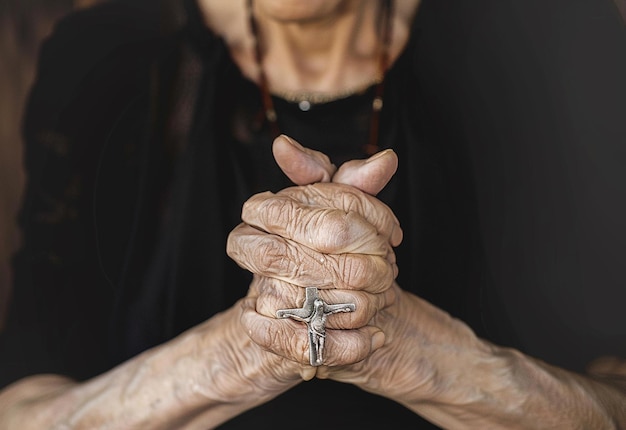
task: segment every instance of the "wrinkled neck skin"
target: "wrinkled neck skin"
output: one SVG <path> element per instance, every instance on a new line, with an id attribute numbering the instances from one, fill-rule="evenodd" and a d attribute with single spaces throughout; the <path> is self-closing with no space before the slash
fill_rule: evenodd
<path id="1" fill-rule="evenodd" d="M 379 60 L 382 46 L 379 29 L 379 17 L 381 4 L 380 0 L 253 0 L 253 13 L 258 26 L 259 38 L 262 54 L 262 68 L 267 78 L 270 89 L 280 92 L 299 92 L 336 93 L 371 82 L 380 77 Z M 198 0 L 207 27 L 225 40 L 233 58 L 245 76 L 258 83 L 261 72 L 254 55 L 255 40 L 248 23 L 247 0 L 237 0 L 226 2 L 218 0 Z M 393 31 L 389 55 L 392 62 L 399 55 L 408 39 L 411 24 L 420 0 L 403 0 L 396 2 L 393 18 Z"/>

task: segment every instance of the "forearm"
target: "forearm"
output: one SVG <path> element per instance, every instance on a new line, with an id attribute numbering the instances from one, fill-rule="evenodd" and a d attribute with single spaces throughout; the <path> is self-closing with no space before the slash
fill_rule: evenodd
<path id="1" fill-rule="evenodd" d="M 77 383 L 55 376 L 39 376 L 23 380 L 6 389 L 0 396 L 0 428 L 48 428 L 149 428 L 153 429 L 166 428 L 210 428 L 279 394 L 297 381 L 275 383 L 260 371 L 261 363 L 257 358 L 259 348 L 244 337 L 231 332 L 232 319 L 238 319 L 238 306 L 181 335 L 168 343 L 145 352 L 112 370 L 84 383 Z M 240 360 L 238 356 L 252 359 L 243 366 Z"/>
<path id="2" fill-rule="evenodd" d="M 619 388 L 592 378 L 563 370 L 526 356 L 514 350 L 493 347 L 491 356 L 462 367 L 459 379 L 456 383 L 455 397 L 451 396 L 442 401 L 419 401 L 407 406 L 445 428 L 456 429 L 481 429 L 485 428 L 520 429 L 552 428 L 557 429 L 613 429 L 626 427 L 626 394 Z"/>
<path id="3" fill-rule="evenodd" d="M 389 321 L 395 326 L 400 322 L 404 328 L 396 332 L 400 339 L 412 339 L 414 348 L 401 349 L 413 368 L 414 377 L 405 379 L 421 382 L 421 386 L 393 392 L 394 399 L 445 428 L 456 429 L 472 428 L 533 429 L 539 428 L 580 429 L 608 429 L 626 427 L 626 391 L 617 386 L 603 382 L 599 379 L 570 372 L 525 355 L 513 349 L 500 347 L 478 338 L 465 324 L 417 297 L 405 292 L 399 296 L 398 315 Z M 411 367 L 405 366 L 406 371 L 410 372 Z"/>

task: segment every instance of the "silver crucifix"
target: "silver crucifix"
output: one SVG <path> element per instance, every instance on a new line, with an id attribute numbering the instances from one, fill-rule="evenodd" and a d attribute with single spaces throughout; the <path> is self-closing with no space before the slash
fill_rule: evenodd
<path id="1" fill-rule="evenodd" d="M 306 287 L 306 297 L 302 308 L 288 309 L 278 310 L 276 314 L 278 318 L 289 318 L 306 323 L 308 330 L 310 348 L 310 364 L 313 366 L 320 366 L 323 362 L 323 353 L 325 338 L 325 327 L 327 316 L 331 314 L 342 312 L 354 312 L 356 307 L 355 304 L 328 304 L 318 297 L 318 289 L 314 287 Z"/>

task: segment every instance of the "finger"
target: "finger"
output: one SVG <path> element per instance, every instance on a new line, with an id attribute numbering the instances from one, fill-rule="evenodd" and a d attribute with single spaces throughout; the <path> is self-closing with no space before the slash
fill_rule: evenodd
<path id="1" fill-rule="evenodd" d="M 242 312 L 241 321 L 251 340 L 263 349 L 304 365 L 309 364 L 309 338 L 306 324 L 287 319 L 277 319 L 264 316 L 256 312 L 254 298 L 246 298 L 242 300 Z M 382 333 L 380 329 L 372 326 L 367 326 L 353 330 L 326 330 L 324 350 L 324 365 L 331 366 L 352 364 L 364 360 L 379 346 Z"/>
<path id="2" fill-rule="evenodd" d="M 293 139 L 285 135 L 280 135 L 273 142 L 272 150 L 275 160 L 284 173 L 297 185 L 304 185 L 319 182 L 329 182 L 336 170 L 335 165 L 331 163 L 328 157 L 322 153 L 302 146 Z"/>
<path id="3" fill-rule="evenodd" d="M 626 376 L 626 361 L 622 358 L 617 357 L 613 356 L 603 356 L 593 360 L 587 367 L 588 373 L 600 375 L 617 375 Z"/>
<path id="4" fill-rule="evenodd" d="M 375 227 L 356 212 L 347 212 L 333 208 L 313 207 L 301 204 L 293 199 L 279 195 L 274 196 L 269 193 L 262 193 L 251 198 L 244 205 L 242 213 L 242 220 L 246 223 L 268 233 L 275 234 L 302 244 L 319 252 L 336 254 L 343 253 L 359 253 L 385 256 L 388 252 L 388 242 L 383 236 L 379 235 Z"/>
<path id="5" fill-rule="evenodd" d="M 350 185 L 364 192 L 373 196 L 377 194 L 385 187 L 397 170 L 398 164 L 398 160 L 397 156 L 393 150 L 387 149 L 372 156 L 365 160 L 352 160 L 342 164 L 332 178 L 332 182 Z"/>
<path id="6" fill-rule="evenodd" d="M 304 147 L 291 138 L 285 135 L 281 135 L 275 139 L 272 149 L 278 165 L 291 180 L 298 185 L 312 184 L 318 182 L 328 182 L 332 176 L 332 182 L 352 186 L 366 194 L 375 195 L 386 185 L 396 171 L 398 164 L 398 158 L 394 151 L 389 149 L 374 155 L 366 160 L 355 160 L 344 163 L 338 171 L 325 154 Z M 402 235 L 397 219 L 390 213 L 395 224 L 394 247 L 401 242 Z M 370 198 L 370 203 L 376 205 L 377 200 Z M 353 189 L 351 198 L 357 194 Z M 328 199 L 321 204 L 329 204 Z M 339 199 L 340 204 L 345 200 Z M 344 187 L 343 192 L 348 192 Z M 386 211 L 392 212 L 387 207 Z"/>
<path id="7" fill-rule="evenodd" d="M 318 291 L 319 296 L 326 304 L 354 304 L 356 309 L 352 312 L 338 313 L 328 316 L 326 327 L 330 329 L 354 329 L 366 326 L 379 311 L 393 304 L 396 298 L 395 290 L 391 288 L 380 293 L 374 294 L 361 291 L 351 291 L 330 289 Z M 250 288 L 254 290 L 257 299 L 256 311 L 262 315 L 269 317 L 276 317 L 278 309 L 294 309 L 301 308 L 305 302 L 306 293 L 304 288 L 276 279 L 264 277 L 257 277 Z"/>
<path id="8" fill-rule="evenodd" d="M 337 170 L 325 154 L 304 147 L 293 139 L 285 135 L 281 135 L 275 139 L 272 149 L 276 162 L 286 175 L 297 185 L 303 185 L 329 181 L 332 176 L 332 182 L 352 186 L 363 192 L 373 196 L 382 190 L 396 172 L 398 165 L 398 158 L 394 151 L 390 149 L 385 150 L 365 160 L 353 160 L 345 163 Z M 397 221 L 394 217 L 397 226 L 394 238 L 394 242 L 400 243 L 402 234 Z"/>
<path id="9" fill-rule="evenodd" d="M 381 252 L 379 256 L 363 253 L 348 253 L 326 254 L 317 251 L 280 236 L 266 233 L 242 223 L 230 233 L 227 243 L 227 254 L 242 267 L 253 273 L 282 280 L 301 287 L 312 286 L 320 288 L 338 288 L 352 290 L 363 290 L 374 294 L 388 289 L 399 272 L 394 259 Z M 388 244 L 382 242 L 378 245 L 387 250 L 394 256 Z"/>
<path id="10" fill-rule="evenodd" d="M 357 241 L 363 239 L 371 240 L 373 235 L 379 235 L 393 246 L 397 246 L 402 241 L 402 231 L 394 214 L 386 205 L 374 198 L 351 187 L 339 184 L 326 184 L 321 183 L 302 187 L 291 187 L 283 190 L 276 194 L 265 192 L 253 196 L 243 205 L 242 220 L 247 223 L 265 231 L 283 236 L 307 245 L 317 244 L 316 250 L 323 252 L 334 252 L 343 248 L 352 249 L 364 245 Z"/>
<path id="11" fill-rule="evenodd" d="M 381 191 L 395 173 L 398 166 L 397 156 L 393 150 L 388 149 L 378 153 L 365 160 L 353 160 L 343 164 L 338 171 L 325 154 L 302 146 L 292 138 L 282 135 L 275 139 L 272 149 L 276 162 L 286 175 L 297 185 L 304 185 L 319 182 L 329 182 L 332 176 L 332 182 L 340 183 L 353 186 L 371 195 L 376 195 Z"/>
<path id="12" fill-rule="evenodd" d="M 281 190 L 277 195 L 290 197 L 294 200 L 314 207 L 318 206 L 335 208 L 347 212 L 356 212 L 375 227 L 378 233 L 390 242 L 392 246 L 398 246 L 402 241 L 403 233 L 398 220 L 391 209 L 381 201 L 351 186 L 339 184 L 318 183 L 303 187 L 291 187 Z"/>

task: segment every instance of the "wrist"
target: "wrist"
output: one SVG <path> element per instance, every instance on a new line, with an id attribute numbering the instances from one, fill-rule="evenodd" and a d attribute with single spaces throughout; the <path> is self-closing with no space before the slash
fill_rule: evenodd
<path id="1" fill-rule="evenodd" d="M 214 427 L 234 416 L 263 402 L 287 389 L 277 383 L 274 392 L 262 390 L 271 386 L 270 376 L 259 371 L 260 365 L 253 356 L 263 351 L 250 341 L 244 330 L 238 328 L 240 308 L 235 306 L 180 335 L 167 343 L 148 350 L 113 369 L 82 383 L 77 383 L 56 375 L 41 375 L 20 381 L 2 392 L 1 402 L 0 409 L 6 409 L 0 416 L 0 428 L 98 428 L 105 425 L 116 428 L 163 428 Z M 12 421 L 19 424 L 12 427 L 4 424 Z"/>
<path id="2" fill-rule="evenodd" d="M 212 416 L 211 425 L 222 422 L 252 408 L 271 400 L 301 382 L 301 365 L 287 360 L 273 353 L 264 350 L 251 340 L 241 320 L 242 308 L 240 302 L 226 311 L 221 313 L 186 333 L 190 338 L 183 340 L 191 346 L 189 354 L 193 356 L 194 370 L 189 376 L 185 392 L 197 409 L 204 409 L 203 416 Z M 190 366 L 180 364 L 184 368 Z"/>

